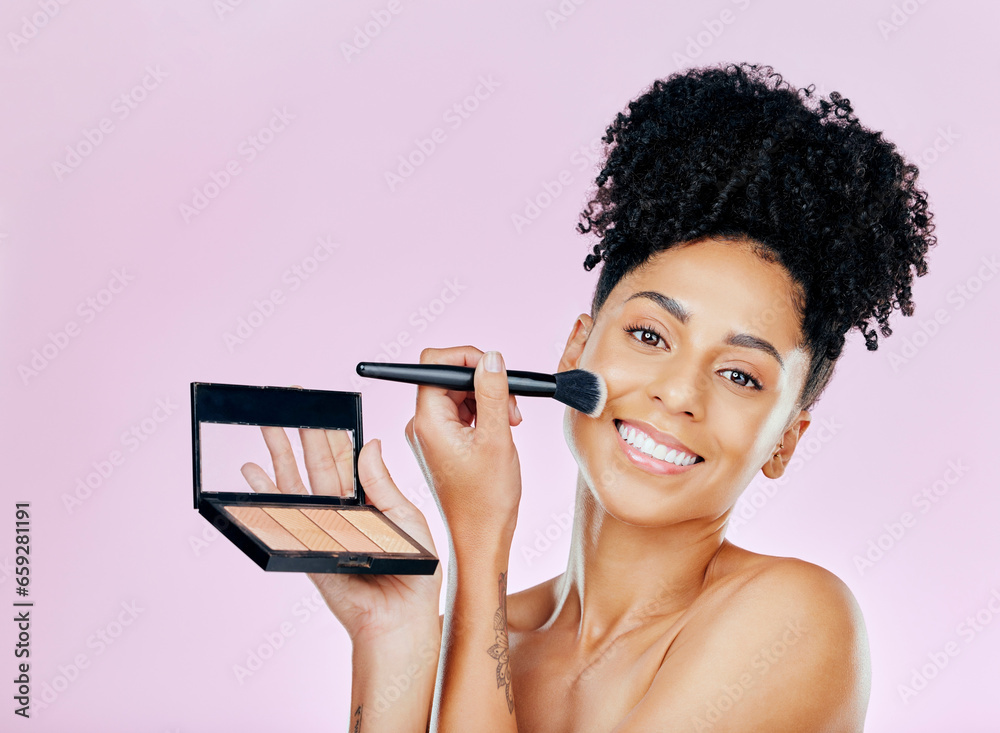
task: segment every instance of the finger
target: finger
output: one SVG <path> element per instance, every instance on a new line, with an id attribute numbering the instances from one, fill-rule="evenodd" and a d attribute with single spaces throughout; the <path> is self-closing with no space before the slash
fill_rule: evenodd
<path id="1" fill-rule="evenodd" d="M 304 460 L 311 490 L 313 494 L 324 495 L 342 495 L 339 476 L 327 432 L 339 432 L 313 428 L 299 428 L 299 434 L 303 448 Z"/>
<path id="2" fill-rule="evenodd" d="M 240 470 L 246 481 L 253 491 L 261 493 L 277 493 L 277 489 L 266 472 L 259 465 L 249 462 L 242 466 Z"/>
<path id="3" fill-rule="evenodd" d="M 507 442 L 511 441 L 509 413 L 509 391 L 506 371 L 501 354 L 495 351 L 485 353 L 476 368 L 475 377 L 476 421 L 476 440 Z"/>
<path id="4" fill-rule="evenodd" d="M 347 430 L 332 430 L 327 432 L 327 437 L 336 465 L 340 481 L 340 495 L 351 496 L 355 494 L 354 467 L 354 448 L 353 433 Z"/>
<path id="5" fill-rule="evenodd" d="M 282 427 L 270 426 L 260 426 L 273 463 L 275 474 L 275 481 L 278 491 L 285 493 L 295 493 L 304 494 L 308 492 L 300 476 L 291 444 L 285 431 Z"/>
<path id="6" fill-rule="evenodd" d="M 476 413 L 475 399 L 474 396 L 469 396 L 458 405 L 458 412 L 459 418 L 465 425 L 471 425 L 475 417 Z"/>
<path id="7" fill-rule="evenodd" d="M 381 441 L 377 439 L 372 439 L 362 447 L 359 455 L 358 464 L 359 479 L 370 503 L 384 513 L 412 504 L 397 487 L 392 479 L 381 455 Z"/>
<path id="8" fill-rule="evenodd" d="M 433 539 L 425 518 L 421 511 L 400 492 L 390 476 L 381 454 L 381 440 L 373 439 L 363 446 L 359 454 L 358 463 L 358 475 L 370 502 L 392 521 L 398 525 L 432 554 L 436 554 Z"/>
<path id="9" fill-rule="evenodd" d="M 516 398 L 514 395 L 510 395 L 509 400 L 509 421 L 512 426 L 518 425 L 522 421 L 522 417 L 516 402 Z"/>
<path id="10" fill-rule="evenodd" d="M 449 390 L 444 388 L 422 385 L 417 388 L 416 412 L 430 415 L 436 418 L 443 417 L 453 419 L 462 414 L 460 405 L 470 397 L 469 392 L 462 390 Z M 447 364 L 461 366 L 475 367 L 484 352 L 470 345 L 443 349 L 424 348 L 420 356 L 420 364 Z M 454 406 L 459 406 L 457 412 Z"/>

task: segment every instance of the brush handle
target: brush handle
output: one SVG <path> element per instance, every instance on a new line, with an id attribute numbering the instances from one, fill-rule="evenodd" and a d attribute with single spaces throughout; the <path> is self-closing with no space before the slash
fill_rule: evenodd
<path id="1" fill-rule="evenodd" d="M 358 375 L 365 377 L 465 391 L 474 391 L 474 368 L 462 366 L 434 364 L 413 364 L 370 362 L 359 362 L 356 368 Z M 553 396 L 556 390 L 556 378 L 550 374 L 527 371 L 507 370 L 509 394 L 525 396 Z"/>

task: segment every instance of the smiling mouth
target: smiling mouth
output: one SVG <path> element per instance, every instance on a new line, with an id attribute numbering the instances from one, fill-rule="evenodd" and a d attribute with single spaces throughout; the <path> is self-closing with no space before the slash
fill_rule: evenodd
<path id="1" fill-rule="evenodd" d="M 651 437 L 631 426 L 625 426 L 621 420 L 615 419 L 613 423 L 624 441 L 638 451 L 654 459 L 680 467 L 688 466 L 705 461 L 702 457 L 657 443 Z"/>

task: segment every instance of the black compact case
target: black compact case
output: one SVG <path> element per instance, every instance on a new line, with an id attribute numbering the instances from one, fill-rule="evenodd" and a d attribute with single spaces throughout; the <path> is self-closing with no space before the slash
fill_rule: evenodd
<path id="1" fill-rule="evenodd" d="M 292 572 L 390 574 L 434 574 L 439 560 L 373 506 L 364 503 L 364 492 L 357 475 L 357 460 L 362 441 L 361 393 L 194 382 L 191 387 L 194 506 L 218 530 L 264 570 Z M 290 428 L 324 431 L 332 447 L 334 436 L 343 443 L 347 437 L 330 431 L 350 431 L 352 451 L 351 490 L 350 495 L 331 495 L 311 493 L 254 493 L 234 463 L 211 475 L 214 484 L 209 491 L 203 485 L 203 469 L 206 463 L 204 433 L 221 425 Z M 219 451 L 232 449 L 224 437 L 214 442 Z M 256 438 L 262 446 L 265 442 L 257 429 Z M 316 445 L 314 432 L 311 445 Z"/>

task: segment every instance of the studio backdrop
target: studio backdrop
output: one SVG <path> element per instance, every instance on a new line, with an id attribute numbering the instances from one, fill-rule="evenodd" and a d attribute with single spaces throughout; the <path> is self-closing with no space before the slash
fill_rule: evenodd
<path id="1" fill-rule="evenodd" d="M 866 730 L 881 732 L 996 731 L 1000 726 L 1000 566 L 996 381 L 1000 256 L 994 216 L 997 210 L 996 4 L 986 2 L 726 0 L 699 3 L 583 1 L 282 3 L 264 0 L 147 0 L 129 3 L 10 0 L 0 12 L 0 377 L 5 490 L 0 508 L 1 729 L 39 731 L 326 731 L 349 719 L 351 646 L 345 632 L 302 573 L 265 572 L 195 511 L 192 501 L 190 382 L 205 382 L 361 392 L 365 439 L 379 437 L 396 484 L 427 516 L 443 563 L 448 545 L 435 501 L 403 436 L 417 390 L 410 385 L 362 380 L 354 372 L 358 361 L 417 362 L 422 348 L 465 345 L 501 351 L 509 368 L 554 372 L 576 315 L 587 312 L 597 275 L 582 268 L 594 240 L 574 230 L 595 178 L 606 125 L 654 80 L 693 66 L 745 61 L 772 65 L 791 85 L 846 95 L 864 125 L 881 131 L 918 167 L 937 225 L 928 276 L 914 280 L 914 317 L 893 316 L 893 334 L 870 353 L 855 332 L 785 477 L 753 480 L 734 512 L 728 538 L 755 552 L 802 558 L 833 571 L 849 585 L 864 612 L 874 673 Z M 565 570 L 577 468 L 562 435 L 562 405 L 521 397 L 522 424 L 514 429 L 525 485 L 511 554 L 509 591 L 524 589 Z M 21 687 L 28 687 L 30 719 L 18 714 Z"/>

